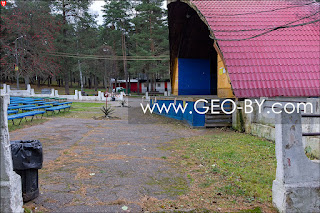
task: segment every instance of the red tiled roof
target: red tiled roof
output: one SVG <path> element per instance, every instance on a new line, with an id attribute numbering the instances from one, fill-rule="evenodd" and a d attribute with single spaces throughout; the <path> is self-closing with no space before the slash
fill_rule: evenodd
<path id="1" fill-rule="evenodd" d="M 245 97 L 300 96 L 320 96 L 320 23 L 315 21 L 320 20 L 320 4 L 310 0 L 252 0 L 248 1 L 242 0 L 192 0 L 191 2 L 205 18 L 215 37 L 225 60 L 226 65 L 235 95 L 240 98 Z M 291 27 L 274 30 L 274 28 L 286 25 Z M 303 26 L 291 26 L 300 24 Z"/>

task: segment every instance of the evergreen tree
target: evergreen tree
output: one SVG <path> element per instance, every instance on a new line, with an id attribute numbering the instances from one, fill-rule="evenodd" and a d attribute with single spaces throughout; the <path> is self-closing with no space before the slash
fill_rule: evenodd
<path id="1" fill-rule="evenodd" d="M 132 37 L 131 42 L 132 46 L 132 50 L 129 54 L 136 56 L 155 56 L 164 55 L 168 54 L 168 29 L 165 17 L 165 11 L 161 8 L 162 0 L 140 0 L 135 7 L 135 16 L 132 21 L 134 25 L 134 29 L 132 32 Z M 138 75 L 142 73 L 146 74 L 148 80 L 152 80 L 151 86 L 151 90 L 154 90 L 154 83 L 157 78 L 166 78 L 168 73 L 168 61 L 135 61 L 130 63 L 130 72 Z"/>
<path id="2" fill-rule="evenodd" d="M 127 38 L 130 28 L 130 22 L 131 2 L 133 1 L 127 0 L 105 0 L 106 3 L 103 10 L 105 14 L 103 15 L 104 19 L 105 35 L 107 38 L 106 44 L 112 47 L 113 51 L 116 55 L 123 55 L 123 70 L 125 75 L 127 94 L 128 92 L 128 79 L 127 58 L 126 60 L 128 50 L 127 49 Z M 118 65 L 117 61 L 114 60 L 114 64 L 116 76 L 114 77 L 116 78 L 119 76 Z"/>
<path id="3" fill-rule="evenodd" d="M 77 44 L 77 38 L 75 30 L 75 25 L 78 20 L 79 22 L 79 17 L 82 17 L 88 10 L 91 1 L 85 0 L 63 0 L 59 1 L 54 1 L 53 7 L 53 11 L 57 18 L 61 26 L 60 33 L 56 40 L 56 45 L 59 53 L 75 54 L 78 53 Z M 65 57 L 60 57 L 59 60 L 61 67 L 60 71 L 65 83 L 65 93 L 69 95 L 69 87 L 70 77 L 72 74 L 72 70 L 73 66 L 77 63 L 77 60 L 72 59 Z"/>

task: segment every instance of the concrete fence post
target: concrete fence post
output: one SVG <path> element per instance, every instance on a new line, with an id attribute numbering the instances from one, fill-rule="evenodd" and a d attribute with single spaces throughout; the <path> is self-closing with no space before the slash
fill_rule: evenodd
<path id="1" fill-rule="evenodd" d="M 31 90 L 31 85 L 29 84 L 27 84 L 27 90 L 30 94 Z"/>
<path id="2" fill-rule="evenodd" d="M 55 96 L 55 89 L 51 89 L 51 91 L 50 96 L 53 97 Z"/>
<path id="3" fill-rule="evenodd" d="M 31 85 L 29 84 L 27 84 L 27 91 L 28 95 L 32 96 L 31 91 Z"/>
<path id="4" fill-rule="evenodd" d="M 55 95 L 53 96 L 58 97 L 59 97 L 58 90 L 55 90 Z"/>
<path id="5" fill-rule="evenodd" d="M 78 92 L 79 96 L 79 100 L 82 100 L 82 92 L 80 91 Z"/>
<path id="6" fill-rule="evenodd" d="M 20 176 L 13 171 L 12 159 L 11 152 L 9 134 L 8 128 L 7 111 L 8 106 L 9 102 L 9 95 L 4 95 L 0 97 L 0 129 L 1 133 L 0 137 L 1 141 L 1 153 L 0 158 L 1 168 L 0 166 L 1 172 L 0 186 L 1 188 L 1 203 L 0 212 L 13 213 L 19 213 L 24 211 L 22 207 L 23 206 L 21 186 L 21 180 Z"/>
<path id="7" fill-rule="evenodd" d="M 101 91 L 98 91 L 98 100 L 100 100 L 101 101 L 103 96 Z"/>
<path id="8" fill-rule="evenodd" d="M 78 100 L 79 99 L 78 96 L 79 95 L 78 90 L 75 90 L 74 99 L 74 100 Z"/>
<path id="9" fill-rule="evenodd" d="M 11 90 L 10 87 L 10 85 L 6 85 L 6 93 L 9 94 Z"/>
<path id="10" fill-rule="evenodd" d="M 281 213 L 302 212 L 319 212 L 320 208 L 320 165 L 319 161 L 312 161 L 307 158 L 305 154 L 302 142 L 302 134 L 301 115 L 295 112 L 290 114 L 284 112 L 276 115 L 276 155 L 277 163 L 276 178 L 273 182 L 272 193 L 274 207 L 275 205 Z"/>
<path id="11" fill-rule="evenodd" d="M 5 84 L 3 84 L 3 94 L 6 94 L 7 92 L 7 85 Z"/>
<path id="12" fill-rule="evenodd" d="M 31 96 L 35 96 L 35 94 L 34 89 L 31 89 L 30 94 Z"/>

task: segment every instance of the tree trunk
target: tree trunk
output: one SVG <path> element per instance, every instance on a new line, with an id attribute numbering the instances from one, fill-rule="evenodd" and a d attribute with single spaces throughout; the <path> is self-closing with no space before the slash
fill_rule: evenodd
<path id="1" fill-rule="evenodd" d="M 78 67 L 80 75 L 80 79 L 81 89 L 82 94 L 84 90 L 83 82 L 83 79 L 81 65 L 79 58 L 78 60 Z"/>
<path id="2" fill-rule="evenodd" d="M 72 82 L 73 84 L 72 77 L 72 72 L 70 72 L 70 87 L 72 88 L 73 87 Z"/>
<path id="3" fill-rule="evenodd" d="M 62 8 L 63 14 L 62 13 L 63 17 L 63 26 L 64 24 L 63 31 L 63 42 L 66 47 L 67 42 L 66 39 L 67 35 L 66 24 L 67 26 L 66 13 L 66 7 L 65 0 L 62 0 L 62 4 L 63 10 Z M 66 67 L 64 67 L 63 69 L 65 76 L 64 74 L 65 82 L 65 94 L 68 95 L 69 95 L 69 73 Z M 65 65 L 67 65 L 66 63 Z"/>
<path id="4" fill-rule="evenodd" d="M 130 77 L 130 73 L 128 73 L 128 92 L 129 90 L 131 94 L 131 84 Z"/>
<path id="5" fill-rule="evenodd" d="M 40 88 L 41 84 L 41 78 L 39 76 L 37 79 L 37 87 Z"/>
<path id="6" fill-rule="evenodd" d="M 24 77 L 25 81 L 25 88 L 27 88 L 27 86 L 30 82 L 29 76 L 26 76 Z"/>
<path id="7" fill-rule="evenodd" d="M 125 35 L 126 34 L 122 33 L 122 45 L 123 61 L 124 71 L 125 75 L 126 87 L 126 94 L 130 93 L 129 92 L 128 77 L 127 63 L 126 52 L 126 42 Z"/>
<path id="8" fill-rule="evenodd" d="M 150 81 L 148 73 L 146 76 L 147 78 L 147 92 L 149 92 L 149 89 Z"/>
<path id="9" fill-rule="evenodd" d="M 67 71 L 65 74 L 65 94 L 68 95 L 69 95 L 69 74 Z"/>
<path id="10" fill-rule="evenodd" d="M 152 73 L 151 80 L 151 91 L 152 91 L 156 90 L 154 88 L 154 78 Z"/>
<path id="11" fill-rule="evenodd" d="M 91 89 L 91 74 L 90 72 L 90 77 L 88 79 L 89 89 Z"/>
<path id="12" fill-rule="evenodd" d="M 99 90 L 98 89 L 98 82 L 97 75 L 94 75 L 94 81 L 95 91 Z"/>

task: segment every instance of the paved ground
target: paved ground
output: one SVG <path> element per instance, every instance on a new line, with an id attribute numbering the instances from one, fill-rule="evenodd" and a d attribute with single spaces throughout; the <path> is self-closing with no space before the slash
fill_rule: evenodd
<path id="1" fill-rule="evenodd" d="M 164 181 L 173 186 L 178 182 L 185 181 L 185 177 L 175 170 L 173 166 L 166 161 L 166 156 L 171 155 L 164 149 L 166 142 L 180 138 L 202 134 L 207 130 L 200 130 L 177 127 L 177 123 L 156 122 L 158 118 L 149 117 L 145 118 L 150 124 L 138 124 L 134 122 L 128 125 L 127 114 L 127 108 L 117 107 L 115 113 L 121 120 L 101 120 L 57 117 L 51 119 L 43 124 L 15 131 L 10 133 L 10 140 L 20 140 L 37 139 L 42 142 L 44 151 L 44 164 L 39 177 L 41 195 L 36 199 L 28 203 L 29 207 L 35 207 L 39 210 L 53 212 L 125 212 L 122 208 L 127 205 L 129 212 L 141 212 L 143 208 L 142 201 L 150 197 L 161 199 L 166 198 L 175 199 L 175 195 L 154 182 Z M 172 190 L 179 190 L 179 187 L 172 187 Z M 142 114 L 136 118 L 143 118 Z"/>

